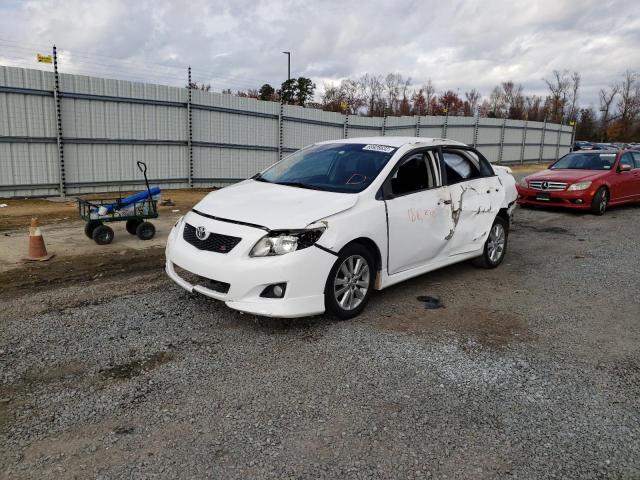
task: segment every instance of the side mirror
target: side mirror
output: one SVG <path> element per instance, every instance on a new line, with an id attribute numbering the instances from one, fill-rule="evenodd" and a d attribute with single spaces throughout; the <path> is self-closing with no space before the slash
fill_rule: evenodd
<path id="1" fill-rule="evenodd" d="M 632 170 L 631 165 L 627 164 L 622 164 L 621 166 L 620 164 L 618 171 L 621 172 L 627 172 Z"/>

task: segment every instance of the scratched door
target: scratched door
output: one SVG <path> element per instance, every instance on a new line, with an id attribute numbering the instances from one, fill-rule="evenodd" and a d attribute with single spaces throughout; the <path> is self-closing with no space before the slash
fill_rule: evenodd
<path id="1" fill-rule="evenodd" d="M 452 202 L 454 230 L 449 240 L 447 251 L 449 255 L 457 255 L 482 249 L 494 220 L 500 208 L 504 194 L 504 189 L 498 176 L 472 179 L 453 184 L 449 186 Z"/>

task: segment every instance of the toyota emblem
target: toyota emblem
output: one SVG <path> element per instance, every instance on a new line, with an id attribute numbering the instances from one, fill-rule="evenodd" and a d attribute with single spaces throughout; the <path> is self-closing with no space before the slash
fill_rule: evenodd
<path id="1" fill-rule="evenodd" d="M 199 240 L 205 240 L 207 236 L 207 232 L 204 226 L 198 226 L 196 230 L 196 235 Z"/>
<path id="2" fill-rule="evenodd" d="M 549 187 L 549 182 L 547 181 L 543 181 L 541 185 L 542 189 L 547 190 Z"/>

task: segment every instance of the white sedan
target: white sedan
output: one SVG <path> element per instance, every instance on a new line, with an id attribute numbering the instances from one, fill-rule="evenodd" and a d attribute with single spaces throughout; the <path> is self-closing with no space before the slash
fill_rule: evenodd
<path id="1" fill-rule="evenodd" d="M 513 176 L 508 168 L 493 166 L 475 149 L 459 142 L 443 139 L 386 137 L 358 138 L 318 143 L 295 152 L 252 178 L 210 193 L 175 224 L 169 236 L 166 251 L 166 272 L 181 288 L 223 301 L 231 308 L 261 316 L 282 317 L 300 317 L 328 312 L 342 319 L 354 317 L 363 310 L 372 292 L 451 264 L 471 259 L 479 266 L 492 269 L 501 263 L 506 252 L 509 226 L 517 195 Z"/>

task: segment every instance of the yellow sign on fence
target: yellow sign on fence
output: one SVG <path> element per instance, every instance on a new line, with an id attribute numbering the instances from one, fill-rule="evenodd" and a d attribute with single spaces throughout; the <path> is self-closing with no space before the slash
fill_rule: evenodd
<path id="1" fill-rule="evenodd" d="M 53 60 L 52 55 L 46 55 L 38 54 L 37 53 L 36 58 L 39 63 L 43 63 L 52 64 L 53 62 Z"/>

